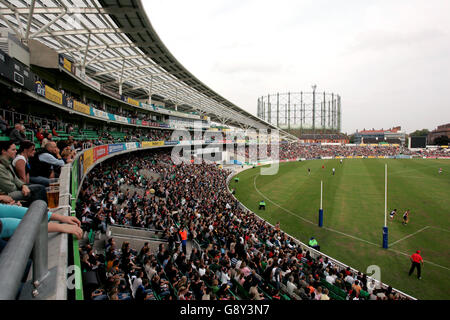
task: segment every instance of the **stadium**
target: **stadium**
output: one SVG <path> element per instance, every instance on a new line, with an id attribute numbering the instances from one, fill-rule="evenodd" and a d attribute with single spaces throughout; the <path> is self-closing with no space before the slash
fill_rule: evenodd
<path id="1" fill-rule="evenodd" d="M 388 142 L 350 144 L 340 127 L 345 108 L 338 93 L 306 92 L 260 96 L 257 116 L 228 101 L 194 76 L 175 58 L 152 27 L 141 0 L 26 0 L 0 0 L 0 235 L 0 299 L 5 300 L 128 301 L 209 300 L 247 301 L 386 300 L 448 299 L 449 273 L 449 222 L 450 154 L 448 146 L 408 146 Z M 411 256 L 422 277 L 411 266 Z"/>

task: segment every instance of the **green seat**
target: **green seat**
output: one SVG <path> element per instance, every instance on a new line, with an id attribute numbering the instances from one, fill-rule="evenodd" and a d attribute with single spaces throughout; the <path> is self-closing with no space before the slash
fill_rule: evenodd
<path id="1" fill-rule="evenodd" d="M 0 136 L 0 141 L 10 141 L 10 138 L 6 136 Z"/>
<path id="2" fill-rule="evenodd" d="M 367 299 L 369 298 L 369 294 L 368 292 L 364 290 L 360 290 L 360 297 L 365 298 L 363 299 Z"/>
<path id="3" fill-rule="evenodd" d="M 346 300 L 340 296 L 335 294 L 335 293 L 330 291 L 329 293 L 329 297 L 334 300 L 341 300 L 339 301 Z"/>
<path id="4" fill-rule="evenodd" d="M 232 281 L 232 282 L 236 289 L 238 294 L 242 296 L 245 299 L 249 299 L 250 296 L 248 291 L 244 289 L 240 283 L 233 278 Z"/>
<path id="5" fill-rule="evenodd" d="M 343 290 L 338 287 L 333 285 L 331 290 L 337 295 L 343 298 L 344 300 L 347 296 L 347 293 Z"/>
<path id="6" fill-rule="evenodd" d="M 290 301 L 291 299 L 288 295 L 284 294 L 281 294 L 282 301 L 283 300 L 285 300 Z"/>

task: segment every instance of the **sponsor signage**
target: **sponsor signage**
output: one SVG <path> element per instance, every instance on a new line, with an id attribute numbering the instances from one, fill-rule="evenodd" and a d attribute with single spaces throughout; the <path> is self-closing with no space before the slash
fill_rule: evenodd
<path id="1" fill-rule="evenodd" d="M 45 85 L 40 81 L 36 81 L 35 84 L 35 90 L 38 95 L 45 97 Z"/>
<path id="2" fill-rule="evenodd" d="M 140 107 L 145 109 L 147 110 L 151 110 L 154 108 L 150 105 L 145 103 L 140 102 Z"/>
<path id="3" fill-rule="evenodd" d="M 142 147 L 151 147 L 160 146 L 164 146 L 164 141 L 145 141 L 143 142 L 142 143 Z"/>
<path id="4" fill-rule="evenodd" d="M 139 101 L 136 100 L 128 97 L 126 101 L 128 103 L 135 106 L 140 107 L 140 105 Z"/>
<path id="5" fill-rule="evenodd" d="M 94 108 L 92 108 L 92 114 L 90 115 L 93 115 L 99 118 L 100 118 L 108 120 L 109 119 L 108 115 L 109 114 L 105 112 Z"/>
<path id="6" fill-rule="evenodd" d="M 108 154 L 116 153 L 117 152 L 124 151 L 125 149 L 125 145 L 123 144 L 111 144 L 109 145 L 108 146 Z"/>
<path id="7" fill-rule="evenodd" d="M 95 80 L 91 78 L 86 75 L 84 75 L 84 82 L 90 85 L 96 89 L 100 91 L 101 89 L 101 84 Z"/>
<path id="8" fill-rule="evenodd" d="M 93 159 L 95 163 L 98 159 L 99 159 L 107 155 L 108 155 L 108 146 L 106 145 L 102 146 L 99 146 L 95 148 L 94 149 Z"/>
<path id="9" fill-rule="evenodd" d="M 67 71 L 72 72 L 72 63 L 68 60 L 69 59 L 63 58 L 63 66 Z"/>
<path id="10" fill-rule="evenodd" d="M 133 142 L 129 142 L 131 143 L 126 143 L 125 146 L 126 150 L 133 150 L 138 149 L 139 145 L 139 143 Z"/>
<path id="11" fill-rule="evenodd" d="M 164 145 L 178 145 L 179 143 L 179 141 L 166 141 L 165 140 Z"/>
<path id="12" fill-rule="evenodd" d="M 72 62 L 64 57 L 64 56 L 60 54 L 59 57 L 59 65 L 71 73 L 73 73 L 72 68 Z"/>
<path id="13" fill-rule="evenodd" d="M 126 123 L 128 123 L 128 119 L 125 117 L 120 116 L 116 115 L 114 115 L 116 121 Z"/>
<path id="14" fill-rule="evenodd" d="M 80 102 L 75 100 L 73 103 L 73 109 L 76 111 L 86 114 L 90 115 L 91 114 L 90 109 L 92 109 L 88 106 Z"/>
<path id="15" fill-rule="evenodd" d="M 49 100 L 51 101 L 59 104 L 62 105 L 63 103 L 62 93 L 46 85 L 45 88 L 45 97 Z"/>
<path id="16" fill-rule="evenodd" d="M 121 95 L 116 92 L 113 91 L 108 89 L 103 86 L 101 86 L 101 91 L 110 96 L 116 99 L 121 100 L 122 100 L 122 99 Z"/>
<path id="17" fill-rule="evenodd" d="M 83 170 L 83 174 L 85 174 L 88 168 L 89 168 L 93 165 L 94 161 L 94 154 L 93 149 L 89 149 L 84 152 L 84 157 L 83 166 L 84 164 Z"/>

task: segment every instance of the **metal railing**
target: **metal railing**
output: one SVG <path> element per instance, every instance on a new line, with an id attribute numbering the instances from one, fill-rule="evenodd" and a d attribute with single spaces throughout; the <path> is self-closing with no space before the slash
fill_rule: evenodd
<path id="1" fill-rule="evenodd" d="M 49 274 L 48 267 L 48 211 L 47 204 L 41 200 L 37 200 L 32 203 L 26 213 L 19 225 L 5 247 L 0 256 L 0 296 L 0 300 L 14 300 L 20 288 L 22 279 L 25 271 L 30 254 L 33 262 L 33 277 L 32 282 L 35 288 L 33 292 L 33 296 L 37 296 L 39 287 Z"/>
<path id="2" fill-rule="evenodd" d="M 3 109 L 0 108 L 0 113 L 4 119 L 8 122 L 11 127 L 14 127 L 14 124 L 18 123 L 23 120 L 24 121 L 24 125 L 28 125 L 30 119 L 33 123 L 37 123 L 41 127 L 44 123 L 44 122 L 48 124 L 51 128 L 56 128 L 56 130 L 64 130 L 67 125 L 62 123 L 55 120 L 51 120 L 31 115 L 32 114 L 25 114 L 14 111 Z"/>

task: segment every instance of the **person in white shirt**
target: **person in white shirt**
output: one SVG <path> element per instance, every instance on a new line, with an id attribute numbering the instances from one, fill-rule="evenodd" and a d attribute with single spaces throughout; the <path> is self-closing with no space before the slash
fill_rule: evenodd
<path id="1" fill-rule="evenodd" d="M 335 278 L 331 275 L 327 275 L 326 277 L 326 281 L 331 284 L 334 284 L 335 280 Z"/>
<path id="2" fill-rule="evenodd" d="M 353 284 L 355 280 L 352 276 L 351 274 L 349 275 L 347 275 L 344 280 L 345 281 L 351 284 Z"/>
<path id="3" fill-rule="evenodd" d="M 198 271 L 201 278 L 203 275 L 205 275 L 206 271 L 206 269 L 204 265 L 202 263 L 198 269 Z"/>
<path id="4" fill-rule="evenodd" d="M 287 290 L 289 294 L 293 294 L 296 289 L 297 291 L 297 287 L 294 282 L 294 277 L 292 276 L 290 276 L 288 281 L 287 284 Z"/>
<path id="5" fill-rule="evenodd" d="M 230 277 L 230 273 L 229 269 L 228 272 L 224 267 L 222 271 L 221 270 L 221 275 L 220 280 L 222 285 L 225 284 L 229 283 L 231 279 Z"/>

